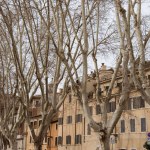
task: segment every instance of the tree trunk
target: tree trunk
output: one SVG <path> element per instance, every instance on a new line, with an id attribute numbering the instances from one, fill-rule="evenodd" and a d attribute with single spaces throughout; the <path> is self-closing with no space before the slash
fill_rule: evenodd
<path id="1" fill-rule="evenodd" d="M 34 144 L 34 150 L 42 150 L 42 144 L 37 142 L 35 143 Z"/>
<path id="2" fill-rule="evenodd" d="M 104 150 L 110 150 L 110 141 L 109 137 L 105 139 L 104 142 Z"/>
<path id="3" fill-rule="evenodd" d="M 3 149 L 6 150 L 7 150 L 7 145 L 4 145 Z"/>
<path id="4" fill-rule="evenodd" d="M 98 150 L 110 150 L 110 138 L 105 135 L 104 134 L 104 139 L 100 134 L 100 149 Z"/>
<path id="5" fill-rule="evenodd" d="M 11 142 L 10 140 L 10 145 L 12 150 L 17 150 L 17 144 L 16 140 L 12 140 Z"/>

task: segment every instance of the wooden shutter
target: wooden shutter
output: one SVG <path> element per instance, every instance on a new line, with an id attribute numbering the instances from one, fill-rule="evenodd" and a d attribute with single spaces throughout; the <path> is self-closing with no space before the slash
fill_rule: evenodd
<path id="1" fill-rule="evenodd" d="M 135 119 L 130 119 L 130 128 L 131 132 L 135 132 Z"/>
<path id="2" fill-rule="evenodd" d="M 141 118 L 141 132 L 145 132 L 146 130 L 146 118 Z"/>
<path id="3" fill-rule="evenodd" d="M 121 133 L 125 132 L 125 121 L 123 120 L 121 120 Z"/>

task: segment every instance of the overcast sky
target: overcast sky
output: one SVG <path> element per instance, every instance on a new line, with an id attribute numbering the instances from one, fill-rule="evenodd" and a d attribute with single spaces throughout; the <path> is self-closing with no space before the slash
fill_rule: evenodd
<path id="1" fill-rule="evenodd" d="M 98 64 L 100 68 L 101 64 L 101 63 L 105 63 L 106 65 L 106 66 L 110 67 L 114 67 L 115 65 L 115 57 L 114 59 L 113 55 L 108 55 L 110 56 L 101 56 L 98 60 Z M 145 16 L 146 15 L 150 17 L 150 0 L 143 0 L 142 9 L 142 17 L 144 15 Z M 90 69 L 92 70 L 92 65 Z"/>

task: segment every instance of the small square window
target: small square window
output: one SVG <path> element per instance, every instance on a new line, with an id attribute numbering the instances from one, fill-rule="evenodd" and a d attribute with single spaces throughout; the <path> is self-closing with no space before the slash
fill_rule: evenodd
<path id="1" fill-rule="evenodd" d="M 62 125 L 63 123 L 63 118 L 58 118 L 58 125 Z"/>
<path id="2" fill-rule="evenodd" d="M 81 122 L 82 122 L 82 114 L 77 114 L 76 117 L 76 123 Z"/>

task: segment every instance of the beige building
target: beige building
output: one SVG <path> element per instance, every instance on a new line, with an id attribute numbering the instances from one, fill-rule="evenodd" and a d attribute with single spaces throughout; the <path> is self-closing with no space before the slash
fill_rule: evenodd
<path id="1" fill-rule="evenodd" d="M 144 150 L 143 145 L 147 140 L 147 135 L 150 131 L 150 118 L 149 120 L 150 113 L 150 109 L 149 105 L 142 100 L 139 93 L 135 90 L 133 85 L 130 95 L 130 98 L 121 117 L 114 130 L 110 138 L 110 142 L 111 150 Z M 82 108 L 74 95 L 70 92 L 67 97 L 63 105 L 60 110 L 58 120 L 58 150 L 100 150 L 100 146 L 99 141 L 97 136 L 89 126 L 83 114 Z M 95 84 L 95 80 L 93 74 L 89 78 L 88 83 L 89 101 L 90 111 L 94 119 L 98 122 L 101 120 L 101 114 L 100 107 L 97 103 L 95 99 L 94 88 Z M 120 68 L 112 93 L 112 98 L 108 104 L 107 111 L 110 118 L 113 113 L 117 105 L 120 95 L 122 78 L 121 75 L 121 70 Z M 112 73 L 113 73 L 113 69 L 106 69 L 106 67 L 103 63 L 100 72 L 99 77 L 101 81 L 101 93 L 104 97 L 107 89 L 108 89 Z M 148 67 L 147 72 L 147 79 L 150 83 L 150 72 Z"/>
<path id="2" fill-rule="evenodd" d="M 43 141 L 42 148 L 42 150 L 57 150 L 57 134 L 58 136 L 57 123 L 58 121 L 57 114 L 53 119 L 45 137 Z M 31 125 L 32 125 L 35 131 L 35 133 L 37 133 L 39 129 L 41 122 L 41 109 L 40 96 L 34 96 L 33 99 L 33 103 L 32 108 L 30 108 Z M 30 131 L 29 127 L 26 124 L 25 126 L 26 135 L 25 140 L 25 150 L 34 150 L 34 145 L 32 137 Z"/>

